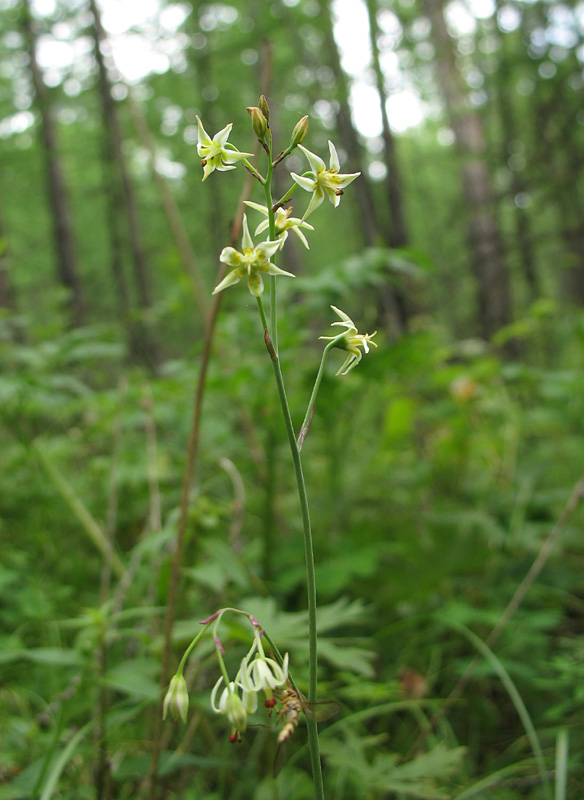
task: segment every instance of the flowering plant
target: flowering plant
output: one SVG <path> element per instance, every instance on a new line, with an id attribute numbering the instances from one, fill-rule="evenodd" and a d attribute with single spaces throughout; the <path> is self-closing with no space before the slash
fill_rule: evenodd
<path id="1" fill-rule="evenodd" d="M 308 133 L 308 116 L 303 116 L 294 127 L 287 148 L 274 155 L 269 106 L 262 95 L 257 106 L 248 107 L 253 131 L 267 157 L 267 169 L 263 175 L 250 161 L 251 154 L 240 151 L 227 141 L 233 127 L 229 123 L 211 139 L 198 116 L 198 150 L 205 180 L 215 171 L 229 171 L 241 164 L 261 185 L 265 198 L 265 205 L 246 200 L 246 205 L 263 216 L 255 230 L 255 236 L 266 235 L 264 240 L 255 244 L 250 234 L 247 216 L 243 215 L 241 251 L 230 245 L 223 248 L 218 260 L 232 269 L 220 279 L 214 290 L 215 295 L 246 278 L 248 290 L 256 299 L 266 346 L 271 360 L 292 458 L 302 515 L 308 606 L 309 702 L 316 701 L 317 683 L 316 583 L 309 507 L 300 454 L 311 421 L 328 354 L 335 347 L 348 351 L 348 356 L 336 374 L 344 376 L 360 363 L 363 353 L 368 353 L 374 334 L 362 334 L 348 315 L 333 306 L 341 320 L 332 324 L 342 328 L 336 335 L 321 338 L 327 340 L 304 420 L 296 436 L 287 399 L 278 350 L 277 297 L 277 277 L 295 277 L 275 264 L 276 256 L 285 246 L 292 231 L 308 249 L 305 231 L 314 231 L 314 226 L 305 220 L 316 211 L 326 196 L 334 207 L 338 207 L 345 190 L 361 173 L 341 173 L 340 159 L 334 144 L 329 141 L 329 166 L 317 155 L 302 145 Z M 248 715 L 257 712 L 259 693 L 265 696 L 264 706 L 271 709 L 280 699 L 280 716 L 286 704 L 287 722 L 279 740 L 289 737 L 300 716 L 300 699 L 289 670 L 288 654 L 281 656 L 274 643 L 251 615 L 236 609 L 223 609 L 203 622 L 204 627 L 188 648 L 170 685 L 164 704 L 164 713 L 170 710 L 175 718 L 185 718 L 188 698 L 182 673 L 186 659 L 201 636 L 213 623 L 213 633 L 220 674 L 211 692 L 211 705 L 214 712 L 226 716 L 230 725 L 230 739 L 235 742 L 246 730 Z M 224 651 L 218 636 L 218 625 L 226 610 L 247 616 L 254 629 L 253 641 L 235 676 L 230 677 L 223 656 Z M 290 173 L 291 185 L 281 198 L 275 202 L 272 191 L 274 169 L 297 147 L 308 160 L 309 169 L 303 174 Z M 308 737 L 316 800 L 324 800 L 324 795 L 316 721 L 307 719 Z M 289 202 L 298 187 L 310 193 L 311 197 L 302 216 L 293 216 Z M 269 321 L 263 306 L 264 274 L 269 279 Z M 270 645 L 269 656 L 264 649 L 264 640 Z"/>

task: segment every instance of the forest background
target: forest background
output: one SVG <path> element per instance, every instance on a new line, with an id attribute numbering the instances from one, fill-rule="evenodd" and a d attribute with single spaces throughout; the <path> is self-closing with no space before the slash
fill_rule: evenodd
<path id="1" fill-rule="evenodd" d="M 308 249 L 287 247 L 282 266 L 297 276 L 285 286 L 280 340 L 294 420 L 303 412 L 335 304 L 376 337 L 379 347 L 345 377 L 327 369 L 303 457 L 313 512 L 319 604 L 320 694 L 341 704 L 341 713 L 321 731 L 325 780 L 333 798 L 582 798 L 584 686 L 582 496 L 584 364 L 584 2 L 544 0 L 235 0 L 223 3 L 127 2 L 0 0 L 0 798 L 309 798 L 312 790 L 302 726 L 292 738 L 290 759 L 274 783 L 275 736 L 266 728 L 251 730 L 235 748 L 227 739 L 225 719 L 210 716 L 209 691 L 217 676 L 211 646 L 202 649 L 190 668 L 191 706 L 188 726 L 158 720 L 166 629 L 172 669 L 202 620 L 224 605 L 251 611 L 290 656 L 302 688 L 307 657 L 301 532 L 287 447 L 252 297 L 232 289 L 213 303 L 221 247 L 229 243 L 241 191 L 252 192 L 243 169 L 201 181 L 196 114 L 211 134 L 233 121 L 233 139 L 243 151 L 256 147 L 246 108 L 266 94 L 275 138 L 284 148 L 299 117 L 310 114 L 307 148 L 326 157 L 328 138 L 338 146 L 342 172 L 362 172 L 337 210 L 326 202 Z M 173 567 L 183 486 L 189 487 L 178 585 Z M 203 397 L 199 438 L 193 451 L 191 417 L 197 385 Z M 293 153 L 284 170 L 304 171 L 302 156 Z M 237 646 L 242 630 L 233 622 L 229 637 Z M 202 380 L 201 369 L 208 348 L 213 354 Z"/>

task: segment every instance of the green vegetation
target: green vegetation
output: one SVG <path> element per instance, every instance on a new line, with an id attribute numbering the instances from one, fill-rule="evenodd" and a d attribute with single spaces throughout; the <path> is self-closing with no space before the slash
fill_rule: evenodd
<path id="1" fill-rule="evenodd" d="M 246 173 L 243 168 L 204 181 L 196 147 L 197 114 L 211 134 L 233 121 L 238 147 L 251 152 L 256 144 L 245 108 L 266 92 L 273 129 L 284 146 L 302 114 L 310 113 L 310 148 L 329 164 L 327 139 L 338 144 L 342 173 L 363 172 L 335 210 L 325 199 L 307 250 L 293 247 L 277 264 L 297 277 L 279 280 L 279 347 L 293 423 L 298 434 L 334 315 L 329 306 L 341 307 L 365 331 L 377 330 L 378 348 L 347 375 L 334 376 L 347 355 L 331 349 L 302 458 L 312 517 L 318 601 L 318 701 L 335 700 L 341 711 L 318 725 L 326 797 L 332 799 L 581 800 L 584 756 L 583 517 L 584 471 L 584 241 L 581 208 L 582 101 L 581 2 L 496 2 L 488 16 L 474 9 L 470 33 L 451 23 L 450 43 L 440 36 L 439 2 L 367 2 L 355 13 L 377 12 L 380 56 L 395 54 L 401 73 L 431 107 L 427 120 L 391 139 L 396 164 L 389 160 L 383 136 L 347 135 L 346 91 L 360 76 L 336 72 L 328 2 L 159 5 L 152 28 L 137 22 L 135 35 L 172 55 L 133 86 L 134 112 L 124 82 L 105 64 L 121 145 L 104 104 L 94 40 L 104 38 L 94 3 L 54 3 L 53 10 L 0 0 L 0 410 L 0 800 L 179 798 L 183 800 L 302 800 L 314 797 L 305 719 L 279 749 L 277 711 L 250 716 L 242 742 L 231 744 L 227 720 L 211 711 L 210 694 L 219 674 L 212 637 L 202 637 L 185 668 L 190 703 L 187 721 L 161 720 L 166 637 L 171 677 L 201 624 L 220 608 L 237 606 L 255 617 L 289 661 L 298 688 L 309 694 L 308 620 L 302 525 L 285 428 L 254 300 L 243 283 L 222 294 L 205 379 L 207 325 L 223 247 L 229 244 Z M 66 258 L 54 235 L 55 202 L 46 196 L 47 146 L 42 134 L 47 105 L 52 111 L 69 212 L 79 293 L 63 271 Z M 234 676 L 250 642 L 248 619 L 225 614 L 220 633 L 227 673 Z M 289 170 L 302 174 L 307 161 L 296 151 L 274 170 L 275 195 L 286 190 Z M 42 39 L 78 46 L 73 62 L 51 67 Z M 189 452 L 197 386 L 203 389 L 197 453 Z M 47 95 L 43 102 L 30 70 L 35 45 Z M 382 166 L 398 180 L 403 229 Z M 143 123 L 157 155 L 158 178 L 152 172 Z M 298 217 L 309 198 L 300 189 L 292 199 Z M 188 464 L 194 466 L 187 503 L 182 489 Z M 266 202 L 256 181 L 250 199 Z M 393 66 L 382 57 L 388 87 Z M 489 192 L 473 207 L 479 185 Z M 173 562 L 181 529 L 180 562 Z"/>

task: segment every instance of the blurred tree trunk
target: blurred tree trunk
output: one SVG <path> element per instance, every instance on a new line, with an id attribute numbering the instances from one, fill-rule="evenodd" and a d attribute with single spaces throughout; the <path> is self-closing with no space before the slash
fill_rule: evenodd
<path id="1" fill-rule="evenodd" d="M 205 128 L 211 136 L 223 126 L 216 122 L 216 114 L 217 104 L 206 97 L 206 87 L 214 87 L 218 81 L 217 75 L 213 72 L 212 51 L 210 47 L 194 48 L 190 47 L 188 52 L 190 60 L 195 70 L 198 91 L 196 101 L 200 108 L 200 115 Z M 210 180 L 204 184 L 209 200 L 205 203 L 206 221 L 205 227 L 208 231 L 210 239 L 215 242 L 221 242 L 225 240 L 229 222 L 224 209 L 224 204 L 218 180 Z M 207 5 L 203 0 L 191 0 L 193 12 L 187 19 L 189 34 L 197 36 L 206 35 L 199 23 L 200 17 Z M 212 283 L 216 283 L 214 274 Z M 198 215 L 202 212 L 197 210 Z"/>
<path id="2" fill-rule="evenodd" d="M 577 178 L 582 172 L 584 161 L 579 135 L 580 126 L 578 122 L 581 106 L 579 102 L 574 102 L 574 93 L 568 86 L 568 81 L 559 81 L 554 85 L 542 84 L 539 88 L 542 95 L 536 103 L 535 118 L 536 133 L 539 150 L 538 163 L 542 166 L 544 173 L 542 180 L 548 198 L 555 207 L 558 218 L 558 233 L 563 245 L 563 253 L 558 265 L 562 292 L 566 300 L 584 306 L 584 207 L 581 186 Z M 575 54 L 571 54 L 573 74 L 579 75 L 581 68 Z M 542 25 L 549 24 L 542 14 Z M 568 58 L 562 66 L 566 69 Z"/>
<path id="3" fill-rule="evenodd" d="M 209 317 L 209 293 L 198 267 L 194 252 L 190 241 L 178 206 L 166 179 L 157 168 L 155 143 L 148 127 L 147 121 L 138 102 L 129 91 L 128 100 L 138 138 L 148 153 L 153 179 L 158 191 L 161 201 L 177 250 L 186 273 L 191 283 L 195 300 L 199 309 L 203 325 L 207 325 Z"/>
<path id="4" fill-rule="evenodd" d="M 338 47 L 334 38 L 331 6 L 331 2 L 328 0 L 323 9 L 322 20 L 324 28 L 327 58 L 333 72 L 335 79 L 336 98 L 338 103 L 337 124 L 342 145 L 348 154 L 351 171 L 361 171 L 361 177 L 353 184 L 355 196 L 359 207 L 365 244 L 369 247 L 377 245 L 380 239 L 380 235 L 375 204 L 370 182 L 366 172 L 362 149 L 352 120 L 349 102 L 349 89 L 347 77 L 342 67 Z"/>
<path id="5" fill-rule="evenodd" d="M 85 322 L 85 307 L 77 265 L 73 236 L 72 220 L 63 169 L 58 151 L 56 127 L 47 87 L 44 82 L 36 57 L 37 39 L 30 11 L 30 0 L 23 0 L 21 16 L 23 30 L 28 49 L 30 71 L 34 88 L 36 104 L 40 115 L 41 125 L 41 136 L 47 171 L 47 185 L 50 207 L 53 220 L 54 239 L 57 258 L 57 273 L 59 282 L 69 290 L 70 295 L 68 301 L 72 323 L 77 327 Z"/>
<path id="6" fill-rule="evenodd" d="M 7 242 L 3 222 L 2 212 L 0 208 L 0 307 L 12 311 L 16 311 L 16 297 L 10 274 L 9 260 Z"/>
<path id="7" fill-rule="evenodd" d="M 513 154 L 513 144 L 518 138 L 517 121 L 514 111 L 511 90 L 511 84 L 513 73 L 513 60 L 508 56 L 507 38 L 500 31 L 495 19 L 494 29 L 497 33 L 501 55 L 499 60 L 496 81 L 498 108 L 502 132 L 502 159 L 504 164 L 508 164 Z M 526 192 L 526 188 L 518 170 L 510 166 L 511 175 L 510 188 L 513 198 L 515 233 L 521 266 L 530 301 L 534 301 L 540 294 L 539 280 L 536 269 L 532 233 L 527 211 L 517 203 L 517 198 Z M 501 1 L 496 1 L 496 15 L 501 7 Z"/>
<path id="8" fill-rule="evenodd" d="M 350 170 L 362 172 L 360 178 L 353 184 L 360 215 L 364 240 L 366 247 L 377 246 L 382 242 L 389 247 L 405 246 L 405 239 L 399 245 L 392 235 L 392 225 L 380 225 L 371 183 L 367 175 L 362 149 L 353 123 L 349 101 L 349 87 L 347 77 L 342 67 L 339 51 L 334 35 L 330 0 L 323 6 L 322 20 L 324 28 L 327 58 L 335 77 L 336 98 L 338 103 L 337 124 L 341 143 L 349 158 Z M 385 317 L 386 325 L 394 337 L 400 336 L 407 327 L 408 317 L 408 308 L 403 294 L 389 283 L 385 283 L 380 289 L 381 314 Z"/>
<path id="9" fill-rule="evenodd" d="M 480 328 L 483 336 L 488 339 L 500 328 L 511 321 L 511 296 L 508 270 L 505 262 L 499 226 L 494 214 L 493 198 L 488 167 L 485 161 L 485 140 L 482 121 L 479 115 L 468 106 L 465 83 L 456 65 L 456 47 L 448 32 L 444 14 L 444 0 L 423 0 L 426 11 L 432 26 L 432 37 L 436 52 L 437 80 L 443 95 L 447 113 L 456 138 L 457 146 L 462 158 L 461 174 L 464 196 L 468 206 L 469 222 L 469 243 L 473 270 L 477 283 L 477 302 Z"/>
<path id="10" fill-rule="evenodd" d="M 406 247 L 408 240 L 405 219 L 403 208 L 403 188 L 399 172 L 395 141 L 390 128 L 387 111 L 387 97 L 384 78 L 381 67 L 378 42 L 379 30 L 377 23 L 377 5 L 376 0 L 366 0 L 368 14 L 373 66 L 376 79 L 376 86 L 380 101 L 382 125 L 382 135 L 387 172 L 385 185 L 391 217 L 391 228 L 389 234 L 389 245 L 397 248 Z"/>
<path id="11" fill-rule="evenodd" d="M 108 48 L 107 36 L 102 26 L 100 12 L 95 0 L 90 0 L 89 5 L 94 21 L 91 31 L 94 41 L 94 51 L 99 73 L 99 84 L 104 122 L 108 186 L 108 221 L 111 245 L 112 268 L 120 306 L 129 327 L 130 345 L 131 351 L 139 356 L 149 368 L 155 370 L 159 362 L 158 346 L 150 330 L 148 318 L 152 303 L 149 269 L 142 240 L 137 205 L 123 150 L 123 138 L 114 101 L 111 92 L 111 83 L 104 55 Z M 131 305 L 123 268 L 123 239 L 119 224 L 122 218 L 126 219 L 129 244 L 139 305 L 143 315 L 140 325 L 130 322 Z"/>

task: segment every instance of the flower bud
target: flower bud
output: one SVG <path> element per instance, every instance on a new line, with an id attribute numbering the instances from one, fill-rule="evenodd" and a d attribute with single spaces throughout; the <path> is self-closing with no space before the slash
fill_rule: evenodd
<path id="1" fill-rule="evenodd" d="M 163 705 L 163 719 L 166 719 L 169 708 L 175 722 L 179 717 L 186 723 L 189 702 L 188 691 L 185 678 L 182 674 L 175 674 L 171 680 Z"/>
<path id="2" fill-rule="evenodd" d="M 291 138 L 290 145 L 292 148 L 303 142 L 308 132 L 308 115 L 303 116 L 295 126 L 292 133 Z"/>
<path id="3" fill-rule="evenodd" d="M 259 108 L 263 114 L 266 120 L 269 122 L 270 116 L 269 107 L 266 99 L 264 95 L 262 94 L 259 99 L 258 104 Z"/>
<path id="4" fill-rule="evenodd" d="M 260 108 L 256 107 L 248 107 L 247 110 L 251 117 L 252 126 L 255 134 L 260 141 L 263 141 L 267 130 L 267 120 Z"/>

